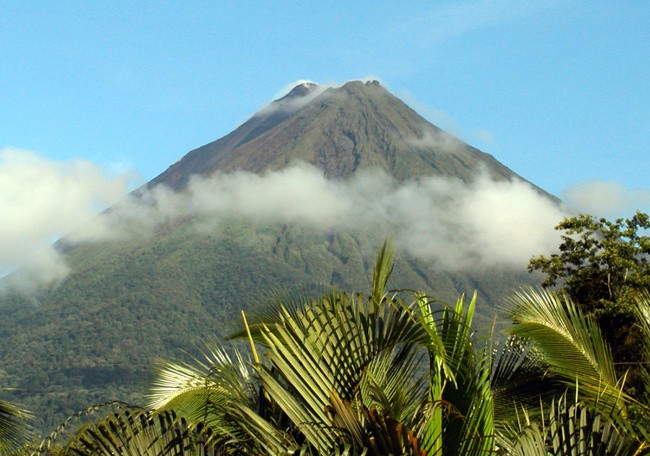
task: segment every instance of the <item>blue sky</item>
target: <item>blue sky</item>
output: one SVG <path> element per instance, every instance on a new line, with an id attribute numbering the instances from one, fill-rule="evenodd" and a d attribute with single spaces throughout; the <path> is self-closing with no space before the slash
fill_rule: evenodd
<path id="1" fill-rule="evenodd" d="M 647 188 L 650 120 L 650 6 L 647 2 L 509 1 L 411 2 L 407 8 L 394 2 L 222 2 L 10 1 L 0 4 L 0 102 L 0 145 L 33 150 L 53 159 L 85 158 L 107 167 L 131 167 L 149 180 L 188 151 L 229 132 L 289 83 L 301 78 L 327 83 L 374 76 L 433 121 L 493 155 L 525 177 L 557 195 L 574 183 L 592 180 L 615 180 L 630 189 Z"/>
<path id="2" fill-rule="evenodd" d="M 53 166 L 60 172 L 68 172 L 84 159 L 110 179 L 125 172 L 137 173 L 139 182 L 150 180 L 190 150 L 227 134 L 291 83 L 300 79 L 327 83 L 374 77 L 432 122 L 492 155 L 522 176 L 554 194 L 584 203 L 582 208 L 597 210 L 602 202 L 604 215 L 650 209 L 648 144 L 650 139 L 650 2 L 640 1 L 412 1 L 407 4 L 389 1 L 274 2 L 164 1 L 8 1 L 0 2 L 0 151 L 0 187 L 19 201 L 19 184 L 29 183 L 24 172 L 18 183 L 1 177 L 10 173 L 13 158 L 7 151 L 28 151 L 30 164 Z M 31 193 L 23 201 L 34 201 Z"/>

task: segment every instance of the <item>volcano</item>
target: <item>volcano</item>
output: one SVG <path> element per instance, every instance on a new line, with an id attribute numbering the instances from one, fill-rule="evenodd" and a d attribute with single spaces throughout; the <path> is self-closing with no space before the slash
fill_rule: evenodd
<path id="1" fill-rule="evenodd" d="M 233 218 L 212 229 L 199 229 L 185 218 L 160 222 L 151 236 L 82 244 L 65 253 L 71 272 L 62 284 L 41 290 L 38 294 L 4 296 L 0 305 L 0 355 L 3 361 L 3 385 L 17 388 L 12 399 L 36 412 L 38 428 L 48 431 L 73 413 L 97 403 L 115 399 L 141 404 L 156 359 L 171 359 L 194 353 L 208 339 L 221 337 L 239 328 L 240 309 L 252 313 L 265 307 L 274 294 L 314 294 L 332 286 L 348 290 L 369 291 L 372 263 L 384 235 L 371 232 L 372 220 L 359 220 L 360 230 L 347 229 L 318 231 L 287 220 L 264 222 Z M 428 122 L 376 81 L 355 81 L 336 87 L 304 83 L 264 108 L 228 135 L 191 151 L 138 191 L 139 195 L 164 185 L 178 194 L 186 193 L 197 176 L 205 180 L 235 172 L 264 176 L 301 163 L 318 169 L 330 181 L 345 182 L 363 173 L 382 173 L 400 184 L 434 176 L 468 185 L 485 175 L 496 182 L 525 181 L 492 156 L 466 144 Z M 494 305 L 514 288 L 531 281 L 525 270 L 486 269 L 465 271 L 441 269 L 426 259 L 400 252 L 390 285 L 423 290 L 442 301 L 453 302 L 462 293 L 478 291 L 479 309 L 486 324 L 494 317 Z M 549 203 L 558 200 L 533 186 Z"/>
<path id="2" fill-rule="evenodd" d="M 374 168 L 383 169 L 399 180 L 435 175 L 452 176 L 467 182 L 474 178 L 479 167 L 488 170 L 493 178 L 504 179 L 521 178 L 491 156 L 464 143 L 430 123 L 375 81 L 367 82 L 354 81 L 337 88 L 322 87 L 312 83 L 304 83 L 297 86 L 285 96 L 262 109 L 237 129 L 220 139 L 192 151 L 150 182 L 150 186 L 164 184 L 178 190 L 186 186 L 191 176 L 238 170 L 260 173 L 281 169 L 294 162 L 301 161 L 319 167 L 328 178 L 347 178 L 362 169 Z"/>

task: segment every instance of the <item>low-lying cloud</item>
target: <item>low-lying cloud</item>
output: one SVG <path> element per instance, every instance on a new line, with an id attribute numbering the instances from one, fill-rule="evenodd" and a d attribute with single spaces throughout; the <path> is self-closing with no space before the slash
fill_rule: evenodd
<path id="1" fill-rule="evenodd" d="M 430 177 L 400 184 L 382 171 L 366 171 L 346 181 L 329 180 L 314 166 L 303 164 L 261 176 L 244 172 L 216 174 L 209 178 L 194 177 L 185 191 L 176 193 L 162 185 L 145 192 L 138 198 L 124 198 L 110 210 L 95 216 L 98 201 L 105 205 L 111 204 L 125 194 L 126 182 L 124 178 L 106 179 L 97 168 L 86 162 L 62 164 L 45 161 L 27 152 L 3 151 L 3 171 L 16 167 L 8 179 L 2 171 L 2 188 L 9 189 L 2 194 L 2 213 L 15 215 L 3 229 L 0 247 L 0 262 L 3 268 L 17 267 L 28 255 L 39 260 L 30 264 L 28 279 L 45 282 L 61 279 L 68 272 L 65 263 L 51 244 L 53 237 L 67 232 L 66 240 L 73 242 L 90 242 L 153 235 L 160 223 L 180 218 L 194 222 L 197 229 L 217 229 L 221 222 L 236 218 L 258 223 L 296 223 L 328 234 L 341 230 L 369 230 L 378 236 L 391 236 L 398 247 L 417 257 L 434 262 L 441 268 L 452 270 L 493 267 L 524 268 L 530 256 L 550 252 L 559 242 L 554 227 L 567 213 L 528 184 L 520 181 L 494 181 L 483 172 L 470 186 L 454 178 Z"/>
<path id="2" fill-rule="evenodd" d="M 127 235 L 125 228 L 131 233 L 146 233 L 158 223 L 178 217 L 193 218 L 203 227 L 237 217 L 257 223 L 297 223 L 328 233 L 340 230 L 370 229 L 380 236 L 392 236 L 398 246 L 417 257 L 435 262 L 439 267 L 449 270 L 494 267 L 523 268 L 531 256 L 552 251 L 558 244 L 559 238 L 553 227 L 568 213 L 528 184 L 520 181 L 494 181 L 485 174 L 479 175 L 473 184 L 468 185 L 457 179 L 433 177 L 400 184 L 381 171 L 362 173 L 347 181 L 335 181 L 325 178 L 319 170 L 307 164 L 260 176 L 242 172 L 193 179 L 185 193 L 175 193 L 163 187 L 156 188 L 137 203 L 123 204 L 113 212 L 95 220 L 97 230 L 83 230 L 86 238 L 94 232 L 101 237 L 107 235 Z"/>

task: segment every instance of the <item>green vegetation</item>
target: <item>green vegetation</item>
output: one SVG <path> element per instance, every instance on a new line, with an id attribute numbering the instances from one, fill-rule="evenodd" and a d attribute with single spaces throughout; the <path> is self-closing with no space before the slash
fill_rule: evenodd
<path id="1" fill-rule="evenodd" d="M 28 420 L 32 417 L 29 413 L 16 404 L 2 400 L 0 400 L 0 455 L 4 455 L 9 454 L 16 449 L 16 447 L 25 441 L 29 433 L 29 429 Z"/>
<path id="2" fill-rule="evenodd" d="M 393 265 L 391 248 L 384 246 L 376 262 L 369 295 L 333 291 L 319 299 L 298 298 L 283 300 L 243 326 L 228 350 L 220 345 L 210 346 L 203 357 L 192 362 L 162 362 L 150 393 L 151 409 L 122 408 L 97 421 L 85 424 L 73 437 L 46 439 L 40 450 L 66 454 L 225 455 L 229 454 L 464 455 L 494 454 L 515 455 L 650 455 L 650 408 L 621 391 L 625 379 L 617 374 L 609 348 L 600 330 L 567 295 L 529 290 L 513 295 L 507 302 L 508 315 L 514 322 L 504 343 L 482 341 L 472 328 L 476 300 L 460 298 L 454 307 L 437 308 L 427 296 L 416 292 L 388 293 L 386 288 Z M 641 353 L 650 362 L 650 296 L 637 300 L 642 333 Z"/>
<path id="3" fill-rule="evenodd" d="M 151 238 L 82 246 L 68 253 L 67 259 L 73 272 L 63 284 L 32 299 L 0 295 L 0 357 L 2 361 L 0 383 L 15 388 L 8 399 L 22 404 L 36 415 L 34 426 L 40 433 L 48 433 L 67 417 L 90 404 L 119 400 L 142 405 L 155 360 L 197 355 L 200 342 L 223 337 L 239 328 L 240 311 L 253 312 L 268 304 L 267 291 L 282 290 L 291 295 L 319 296 L 331 286 L 346 290 L 364 290 L 369 288 L 374 256 L 383 239 L 363 233 L 319 234 L 307 228 L 283 225 L 261 226 L 241 221 L 231 221 L 202 232 L 184 223 L 165 225 Z M 530 280 L 527 273 L 514 274 L 493 272 L 453 273 L 441 272 L 427 262 L 400 255 L 391 282 L 393 287 L 407 286 L 428 291 L 439 299 L 452 302 L 462 291 L 478 289 L 478 325 L 491 325 L 495 305 L 501 297 Z"/>
<path id="4" fill-rule="evenodd" d="M 90 324 L 95 333 L 68 331 L 66 344 L 95 358 L 78 377 L 82 386 L 105 387 L 114 398 L 140 404 L 144 396 L 115 381 L 120 375 L 149 388 L 148 407 L 111 402 L 109 408 L 94 406 L 57 430 L 40 445 L 27 445 L 18 454 L 144 454 L 151 455 L 212 454 L 470 455 L 491 453 L 510 455 L 633 455 L 650 454 L 650 296 L 648 286 L 648 217 L 638 212 L 631 220 L 610 222 L 585 216 L 568 219 L 558 227 L 566 230 L 559 255 L 531 259 L 531 267 L 547 274 L 545 286 L 559 285 L 559 291 L 524 289 L 505 300 L 504 308 L 512 324 L 501 338 L 476 321 L 477 294 L 450 307 L 422 293 L 407 290 L 387 292 L 392 270 L 403 284 L 410 262 L 393 263 L 392 250 L 385 244 L 374 266 L 369 295 L 332 290 L 315 300 L 308 286 L 274 298 L 272 307 L 253 307 L 241 299 L 242 328 L 234 318 L 236 302 L 223 312 L 190 306 L 193 294 L 215 296 L 209 282 L 232 267 L 207 275 L 197 274 L 181 256 L 187 253 L 198 263 L 220 249 L 233 254 L 243 248 L 232 240 L 257 235 L 272 241 L 271 252 L 283 258 L 283 263 L 266 263 L 280 283 L 301 268 L 284 270 L 277 265 L 319 265 L 324 276 L 334 274 L 325 260 L 335 252 L 363 273 L 366 269 L 364 257 L 351 248 L 358 239 L 338 237 L 308 248 L 290 246 L 297 233 L 282 237 L 246 225 L 225 227 L 220 243 L 212 243 L 207 235 L 200 244 L 190 232 L 170 228 L 166 242 L 123 246 L 121 251 L 128 264 L 115 260 L 110 250 L 97 249 L 94 261 L 87 255 L 76 257 L 76 274 L 88 274 L 99 260 L 108 276 L 94 276 L 98 295 L 75 297 L 86 304 L 97 303 L 103 286 L 118 296 L 129 282 L 128 262 L 140 259 L 156 278 L 161 270 L 184 285 L 173 292 L 163 281 L 143 291 L 134 286 L 125 304 L 114 299 L 87 310 L 104 318 Z M 192 322 L 207 318 L 228 318 L 228 324 L 200 330 L 217 339 L 235 330 L 229 343 L 213 342 L 192 361 L 160 361 L 153 377 L 148 363 L 155 356 L 166 358 L 165 343 L 191 349 Z M 20 407 L 0 401 L 0 454 L 24 440 L 28 419 Z M 634 364 L 620 363 L 620 346 L 613 346 L 603 315 L 613 319 L 626 314 L 634 328 Z M 89 394 L 77 397 L 42 364 L 50 402 L 57 394 L 78 410 L 107 398 Z M 250 293 L 274 288 L 251 273 L 245 262 L 238 280 L 247 280 Z M 80 367 L 67 364 L 76 354 L 58 351 L 55 343 L 49 349 L 66 375 Z M 122 338 L 130 338 L 132 350 L 124 355 L 105 346 Z M 248 243 L 250 261 L 265 261 L 263 243 Z M 167 312 L 179 332 L 160 326 L 154 315 Z M 166 303 L 169 294 L 186 296 L 189 305 L 181 307 Z M 87 325 L 69 308 L 65 322 L 76 327 Z M 158 337 L 158 344 L 144 346 L 137 336 Z M 151 307 L 141 300 L 149 293 L 163 304 Z M 108 363 L 115 355 L 125 357 L 122 365 Z M 27 358 L 30 344 L 15 348 Z M 93 344 L 93 334 L 112 337 Z M 60 421 L 61 409 L 47 418 Z M 47 318 L 34 313 L 29 318 Z"/>
<path id="5" fill-rule="evenodd" d="M 639 298 L 650 290 L 650 237 L 644 234 L 650 227 L 649 215 L 638 212 L 630 219 L 618 219 L 612 222 L 605 219 L 597 219 L 589 215 L 582 215 L 566 219 L 555 228 L 564 232 L 558 253 L 549 257 L 543 256 L 535 257 L 530 261 L 529 271 L 538 270 L 545 274 L 544 287 L 558 286 L 560 292 L 567 294 L 577 304 L 585 315 L 595 318 L 613 350 L 619 373 L 630 370 L 629 391 L 639 397 L 647 392 L 640 377 L 643 371 L 636 367 L 642 360 L 641 320 L 637 308 Z"/>

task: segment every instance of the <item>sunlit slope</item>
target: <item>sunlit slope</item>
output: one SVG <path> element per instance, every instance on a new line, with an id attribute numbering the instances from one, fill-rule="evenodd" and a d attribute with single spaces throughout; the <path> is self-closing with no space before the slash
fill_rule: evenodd
<path id="1" fill-rule="evenodd" d="M 485 170 L 495 179 L 521 178 L 490 155 L 466 144 L 433 125 L 376 82 L 353 81 L 338 88 L 323 89 L 318 86 L 299 86 L 286 96 L 263 109 L 237 129 L 223 138 L 192 151 L 151 182 L 155 185 L 163 183 L 177 189 L 185 186 L 192 175 L 209 175 L 217 171 L 243 170 L 257 173 L 281 169 L 298 161 L 315 165 L 331 178 L 346 178 L 363 169 L 381 168 L 399 180 L 407 180 L 422 176 L 452 176 L 467 182 L 472 181 L 480 170 Z"/>

